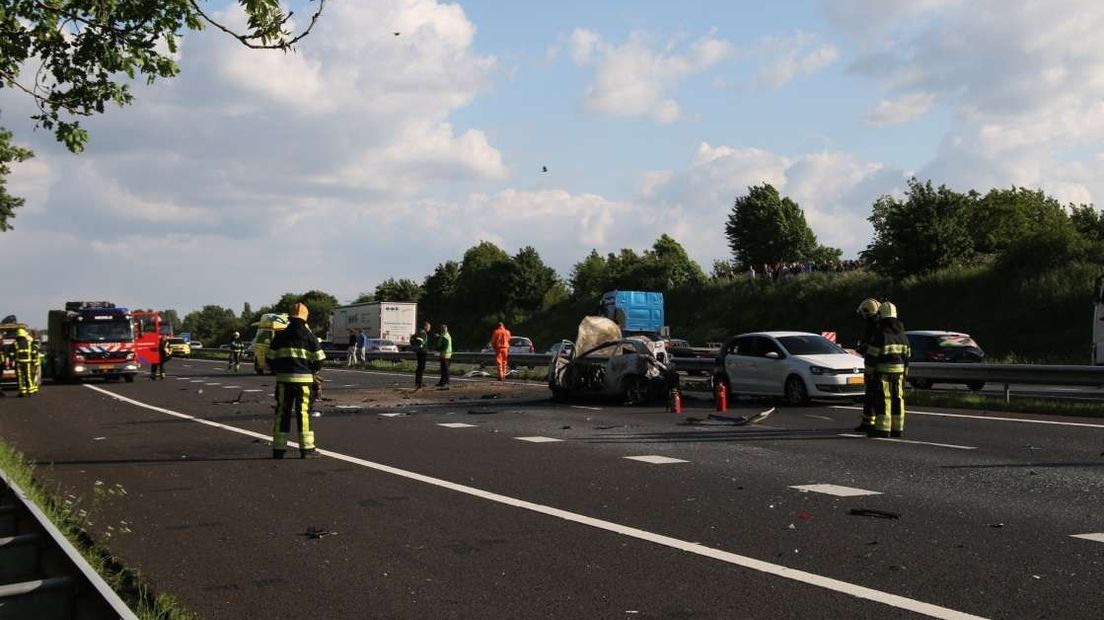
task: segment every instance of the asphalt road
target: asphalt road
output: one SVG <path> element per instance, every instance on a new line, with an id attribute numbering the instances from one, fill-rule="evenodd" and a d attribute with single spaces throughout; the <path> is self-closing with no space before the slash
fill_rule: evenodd
<path id="1" fill-rule="evenodd" d="M 760 425 L 684 424 L 689 417 L 705 420 L 708 403 L 692 403 L 681 419 L 656 407 L 629 408 L 596 402 L 575 406 L 548 403 L 546 388 L 534 386 L 532 402 L 472 406 L 460 403 L 399 409 L 326 410 L 314 421 L 323 460 L 270 460 L 272 378 L 244 374 L 227 377 L 217 362 L 174 361 L 165 382 L 46 386 L 39 398 L 0 400 L 0 436 L 40 462 L 39 478 L 55 482 L 92 512 L 96 536 L 154 583 L 206 618 L 279 617 L 364 618 L 905 618 L 909 617 L 1100 618 L 1104 603 L 1104 421 L 1032 415 L 916 412 L 909 417 L 905 442 L 848 437 L 858 412 L 834 407 L 781 408 Z M 332 388 L 410 383 L 409 376 L 329 370 Z M 852 508 L 896 512 L 898 520 L 850 515 Z M 764 410 L 770 403 L 740 402 L 737 415 Z M 311 538 L 307 530 L 335 533 Z"/>

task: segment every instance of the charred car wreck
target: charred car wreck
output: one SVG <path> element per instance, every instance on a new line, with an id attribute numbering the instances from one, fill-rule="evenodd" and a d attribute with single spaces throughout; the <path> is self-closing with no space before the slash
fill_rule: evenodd
<path id="1" fill-rule="evenodd" d="M 620 331 L 612 321 L 596 317 L 588 317 L 580 326 L 579 337 L 572 347 L 560 347 L 568 353 L 555 356 L 550 363 L 548 381 L 554 397 L 559 399 L 576 398 L 592 398 L 619 399 L 630 404 L 638 404 L 665 398 L 670 390 L 678 387 L 678 375 L 668 363 L 665 352 L 656 350 L 656 343 L 645 337 L 621 338 Z"/>

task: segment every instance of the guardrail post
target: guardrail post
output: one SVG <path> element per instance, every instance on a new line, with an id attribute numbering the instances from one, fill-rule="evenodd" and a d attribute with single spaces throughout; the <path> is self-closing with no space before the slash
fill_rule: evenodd
<path id="1" fill-rule="evenodd" d="M 1006 383 L 1004 385 L 1004 391 L 1005 403 L 1008 404 L 1010 403 L 1010 395 L 1011 391 L 1010 388 L 1010 384 Z"/>

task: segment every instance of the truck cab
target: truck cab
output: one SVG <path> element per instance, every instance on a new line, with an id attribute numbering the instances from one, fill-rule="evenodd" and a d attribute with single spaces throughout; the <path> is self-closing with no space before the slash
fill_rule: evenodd
<path id="1" fill-rule="evenodd" d="M 55 378 L 63 380 L 78 380 L 90 377 L 101 377 L 107 380 L 122 378 L 131 383 L 140 368 L 136 355 L 133 322 L 133 318 L 127 309 L 118 307 L 109 302 L 67 302 L 64 310 L 53 310 L 49 312 L 48 339 L 48 364 Z"/>
<path id="2" fill-rule="evenodd" d="M 601 314 L 617 323 L 625 336 L 641 336 L 647 340 L 653 354 L 662 363 L 667 364 L 668 356 L 664 340 L 669 331 L 665 324 L 664 293 L 652 291 L 627 291 L 615 290 L 604 293 L 600 302 Z"/>

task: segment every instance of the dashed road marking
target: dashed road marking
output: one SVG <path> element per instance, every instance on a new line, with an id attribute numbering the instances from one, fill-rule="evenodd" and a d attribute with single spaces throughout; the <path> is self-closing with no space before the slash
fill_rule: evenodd
<path id="1" fill-rule="evenodd" d="M 541 436 L 526 436 L 524 437 L 515 437 L 515 439 L 528 442 L 535 443 L 540 443 L 561 442 L 565 440 L 556 438 Z"/>
<path id="2" fill-rule="evenodd" d="M 804 485 L 790 486 L 789 488 L 804 492 L 813 492 L 826 494 L 841 497 L 851 497 L 883 494 L 880 492 L 867 490 L 830 484 L 812 484 L 810 485 Z"/>
<path id="3" fill-rule="evenodd" d="M 810 414 L 806 414 L 805 417 L 829 421 L 834 421 L 833 418 L 832 418 L 825 416 L 816 415 Z"/>
<path id="4" fill-rule="evenodd" d="M 837 435 L 842 437 L 871 439 L 877 441 L 931 446 L 964 450 L 976 450 L 978 447 L 942 443 L 913 440 L 908 440 L 897 438 L 869 438 L 866 434 L 846 433 L 841 433 Z"/>
<path id="5" fill-rule="evenodd" d="M 769 562 L 649 531 L 569 511 L 516 498 L 328 450 L 318 449 L 319 454 L 348 463 L 474 497 L 662 546 L 812 586 L 945 620 L 985 620 L 981 617 L 937 605 Z M 148 404 L 116 394 L 106 389 L 91 385 L 84 386 L 120 401 L 149 410 L 249 437 L 266 441 L 272 439 L 269 435 L 204 419 Z M 298 448 L 298 443 L 288 441 L 289 447 Z"/>
<path id="6" fill-rule="evenodd" d="M 225 389 L 238 389 L 242 386 L 234 385 L 230 385 L 226 386 L 221 386 Z"/>
<path id="7" fill-rule="evenodd" d="M 192 380 L 189 382 L 194 383 L 205 383 L 201 380 Z"/>
<path id="8" fill-rule="evenodd" d="M 204 383 L 204 385 L 209 386 L 220 386 L 223 384 L 216 382 L 206 382 L 208 383 Z"/>
<path id="9" fill-rule="evenodd" d="M 640 455 L 638 456 L 626 456 L 625 459 L 643 462 L 653 464 L 667 464 L 686 463 L 690 461 L 657 455 Z"/>
<path id="10" fill-rule="evenodd" d="M 464 423 L 439 423 L 436 425 L 443 427 L 455 429 L 464 428 L 472 428 L 476 427 L 476 425 Z"/>
<path id="11" fill-rule="evenodd" d="M 576 405 L 572 405 L 571 408 L 577 409 L 588 410 L 598 411 L 603 410 L 599 407 L 583 406 Z"/>
<path id="12" fill-rule="evenodd" d="M 254 393 L 261 392 L 264 390 L 258 389 L 246 389 L 242 391 L 249 393 Z"/>
<path id="13" fill-rule="evenodd" d="M 347 385 L 343 385 L 340 387 L 347 388 L 352 387 L 356 387 L 356 384 L 345 384 Z"/>
<path id="14" fill-rule="evenodd" d="M 939 412 L 917 411 L 909 409 L 906 413 L 910 416 L 916 415 L 954 418 L 973 419 L 987 421 L 1009 422 L 1034 424 L 1096 428 L 1104 428 L 1104 424 L 1099 424 L 1045 420 L 976 415 L 960 414 Z M 833 406 L 832 409 L 856 410 L 861 411 L 862 407 L 840 406 Z"/>
<path id="15" fill-rule="evenodd" d="M 1071 537 L 1104 543 L 1104 533 L 1091 533 L 1085 534 L 1071 535 Z"/>
<path id="16" fill-rule="evenodd" d="M 400 417 L 406 415 L 406 414 L 398 412 L 389 412 L 387 413 L 382 413 L 378 414 L 379 416 L 384 417 Z"/>

